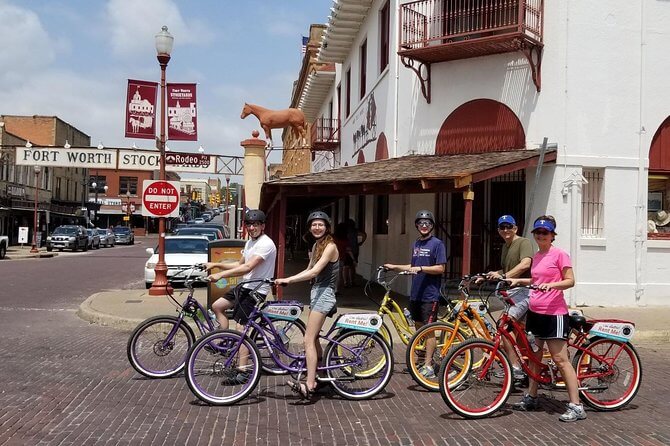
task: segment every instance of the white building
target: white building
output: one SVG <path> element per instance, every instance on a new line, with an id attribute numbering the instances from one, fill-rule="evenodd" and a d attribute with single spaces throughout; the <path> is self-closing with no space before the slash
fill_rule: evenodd
<path id="1" fill-rule="evenodd" d="M 309 121 L 339 117 L 339 147 L 313 159 L 313 175 L 281 179 L 264 185 L 264 203 L 271 203 L 273 195 L 302 195 L 308 190 L 337 198 L 331 209 L 338 221 L 350 217 L 363 222 L 369 240 L 362 246 L 358 273 L 369 276 L 380 263 L 407 261 L 415 235 L 413 220 L 417 209 L 433 209 L 439 221 L 437 234 L 446 241 L 452 272 L 476 271 L 497 264 L 500 242 L 494 228 L 498 215 L 511 212 L 522 224 L 544 213 L 554 215 L 558 223 L 556 244 L 570 252 L 578 284 L 568 294 L 572 305 L 669 305 L 670 232 L 648 233 L 659 210 L 670 211 L 670 61 L 666 52 L 670 45 L 670 3 L 638 0 L 544 2 L 540 0 L 421 1 L 406 3 L 395 0 L 334 0 L 317 59 L 320 64 L 336 63 L 335 74 L 313 70 L 301 93 L 300 104 Z M 542 169 L 535 168 L 544 139 L 548 142 Z M 462 259 L 470 243 L 471 258 Z M 415 154 L 440 156 L 406 158 Z"/>

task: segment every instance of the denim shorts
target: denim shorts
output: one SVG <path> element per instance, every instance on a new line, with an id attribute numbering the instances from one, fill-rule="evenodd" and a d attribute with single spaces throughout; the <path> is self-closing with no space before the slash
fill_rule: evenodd
<path id="1" fill-rule="evenodd" d="M 326 315 L 335 307 L 336 303 L 335 291 L 329 287 L 314 287 L 311 289 L 310 300 L 311 311 L 315 311 Z"/>

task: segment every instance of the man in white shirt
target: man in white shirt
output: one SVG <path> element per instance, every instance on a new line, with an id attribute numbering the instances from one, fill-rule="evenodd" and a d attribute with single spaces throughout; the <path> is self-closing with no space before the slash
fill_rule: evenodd
<path id="1" fill-rule="evenodd" d="M 223 278 L 243 276 L 243 280 L 248 280 L 272 278 L 274 274 L 276 258 L 276 245 L 264 232 L 266 216 L 261 210 L 250 210 L 246 213 L 244 223 L 250 238 L 245 245 L 242 258 L 237 262 L 224 263 L 206 262 L 207 271 L 219 267 L 222 271 L 208 276 L 209 281 L 216 281 Z M 212 309 L 222 329 L 227 329 L 230 323 L 224 312 L 234 307 L 233 318 L 242 325 L 248 321 L 248 316 L 255 305 L 255 300 L 250 296 L 250 292 L 259 284 L 257 282 L 242 286 L 239 292 L 239 305 L 235 305 L 236 297 L 232 289 L 212 304 Z M 262 284 L 256 292 L 266 296 L 270 290 L 269 284 Z"/>

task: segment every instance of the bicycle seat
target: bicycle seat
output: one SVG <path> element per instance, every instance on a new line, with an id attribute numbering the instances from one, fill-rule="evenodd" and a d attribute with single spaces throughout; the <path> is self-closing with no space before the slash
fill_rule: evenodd
<path id="1" fill-rule="evenodd" d="M 586 324 L 586 319 L 583 315 L 571 314 L 570 317 L 569 326 L 574 329 L 578 331 L 583 331 L 581 330 L 587 331 L 585 330 Z"/>

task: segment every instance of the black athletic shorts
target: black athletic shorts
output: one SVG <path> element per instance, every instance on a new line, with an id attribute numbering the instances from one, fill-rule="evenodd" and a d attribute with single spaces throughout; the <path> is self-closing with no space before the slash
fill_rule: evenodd
<path id="1" fill-rule="evenodd" d="M 252 290 L 244 287 L 239 288 L 239 302 L 235 292 L 235 288 L 230 289 L 222 298 L 234 303 L 232 318 L 240 324 L 245 324 L 248 322 L 248 318 L 251 314 L 256 304 L 256 301 L 250 294 Z"/>
<path id="2" fill-rule="evenodd" d="M 535 313 L 529 309 L 527 313 L 526 328 L 527 332 L 532 332 L 536 338 L 547 340 L 554 339 L 560 339 L 567 340 L 570 329 L 569 324 L 570 318 L 568 314 L 560 315 L 547 315 Z"/>
<path id="3" fill-rule="evenodd" d="M 410 300 L 408 310 L 409 310 L 413 320 L 425 324 L 435 322 L 437 318 L 438 310 L 439 303 L 437 301 L 433 302 L 426 302 Z"/>

